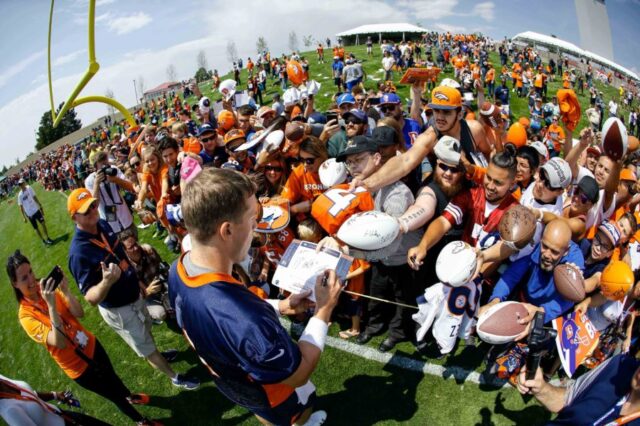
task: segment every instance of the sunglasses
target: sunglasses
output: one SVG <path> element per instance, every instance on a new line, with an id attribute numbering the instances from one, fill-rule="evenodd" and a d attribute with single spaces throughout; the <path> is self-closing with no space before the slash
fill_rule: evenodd
<path id="1" fill-rule="evenodd" d="M 130 167 L 136 168 L 140 166 L 141 164 L 142 163 L 138 161 L 130 164 L 132 166 Z"/>
<path id="2" fill-rule="evenodd" d="M 444 163 L 440 162 L 438 162 L 438 167 L 444 172 L 450 171 L 452 173 L 460 173 L 464 170 L 459 166 L 450 166 Z"/>
<path id="3" fill-rule="evenodd" d="M 575 194 L 576 195 L 579 197 L 581 203 L 584 204 L 590 201 L 586 194 L 585 194 L 580 190 L 578 189 Z"/>
<path id="4" fill-rule="evenodd" d="M 392 105 L 385 105 L 380 107 L 381 112 L 385 113 L 393 111 L 396 109 L 396 105 L 394 104 Z"/>
<path id="5" fill-rule="evenodd" d="M 309 165 L 313 165 L 316 159 L 315 157 L 306 158 L 302 157 L 298 157 L 296 160 L 297 163 L 303 162 L 304 164 Z"/>
<path id="6" fill-rule="evenodd" d="M 212 137 L 202 138 L 199 140 L 203 143 L 206 143 L 210 141 L 215 140 L 215 136 L 210 136 Z"/>
<path id="7" fill-rule="evenodd" d="M 278 166 L 265 166 L 265 171 L 270 172 L 270 171 L 277 172 L 283 172 L 283 168 Z"/>
<path id="8" fill-rule="evenodd" d="M 361 122 L 361 121 L 354 117 L 350 117 L 344 122 L 348 125 L 349 124 L 356 125 L 365 124 Z"/>
<path id="9" fill-rule="evenodd" d="M 595 234 L 594 240 L 598 242 L 598 243 L 605 251 L 609 251 L 614 249 L 614 247 L 611 243 L 610 241 L 604 241 L 603 238 L 599 232 Z"/>
<path id="10" fill-rule="evenodd" d="M 92 202 L 85 213 L 77 213 L 84 216 L 88 215 L 91 211 L 97 208 L 97 204 L 94 200 L 94 202 Z"/>

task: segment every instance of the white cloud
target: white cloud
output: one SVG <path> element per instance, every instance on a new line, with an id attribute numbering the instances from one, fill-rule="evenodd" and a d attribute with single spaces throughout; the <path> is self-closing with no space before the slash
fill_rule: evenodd
<path id="1" fill-rule="evenodd" d="M 72 62 L 81 55 L 87 52 L 87 50 L 85 49 L 80 49 L 63 56 L 57 57 L 57 59 L 56 60 L 52 62 L 52 66 L 59 66 Z"/>
<path id="2" fill-rule="evenodd" d="M 492 2 L 483 2 L 475 5 L 471 13 L 471 16 L 479 16 L 486 21 L 493 21 L 495 14 L 494 7 L 495 9 L 495 4 Z"/>
<path id="3" fill-rule="evenodd" d="M 117 1 L 115 0 L 97 0 L 96 3 L 96 7 L 99 7 L 114 3 Z"/>
<path id="4" fill-rule="evenodd" d="M 47 75 L 43 73 L 42 73 L 38 75 L 31 81 L 31 85 L 39 85 L 45 82 L 47 77 Z"/>
<path id="5" fill-rule="evenodd" d="M 459 33 L 463 33 L 467 32 L 467 31 L 466 27 L 447 24 L 445 23 L 437 23 L 433 25 L 434 29 L 444 32 L 449 32 L 453 34 Z"/>
<path id="6" fill-rule="evenodd" d="M 119 35 L 122 35 L 142 28 L 150 23 L 152 19 L 149 15 L 143 12 L 139 12 L 131 15 L 111 18 L 107 18 L 107 26 L 109 30 Z"/>
<path id="7" fill-rule="evenodd" d="M 420 19 L 435 20 L 454 15 L 455 13 L 454 9 L 455 9 L 459 2 L 458 0 L 425 0 L 421 1 L 409 0 L 400 0 L 398 3 L 398 8 L 407 10 L 410 16 Z"/>
<path id="8" fill-rule="evenodd" d="M 32 64 L 44 56 L 46 51 L 42 50 L 31 54 L 31 55 L 1 71 L 0 74 L 0 87 L 5 86 L 11 79 L 25 70 Z"/>

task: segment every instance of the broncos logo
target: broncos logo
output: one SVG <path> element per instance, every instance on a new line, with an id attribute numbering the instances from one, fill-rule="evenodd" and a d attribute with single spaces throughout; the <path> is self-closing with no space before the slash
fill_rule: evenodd
<path id="1" fill-rule="evenodd" d="M 439 100 L 444 101 L 448 101 L 450 100 L 448 96 L 445 94 L 441 92 L 437 92 L 432 96 Z"/>

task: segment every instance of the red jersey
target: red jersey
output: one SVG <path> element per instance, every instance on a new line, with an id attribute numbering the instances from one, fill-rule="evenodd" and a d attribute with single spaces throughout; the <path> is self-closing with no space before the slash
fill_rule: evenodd
<path id="1" fill-rule="evenodd" d="M 321 194 L 312 204 L 311 214 L 324 230 L 331 235 L 335 234 L 343 223 L 353 214 L 366 211 L 370 211 L 374 209 L 374 201 L 372 195 L 364 187 L 359 187 L 352 193 L 348 192 L 349 184 L 341 184 L 335 186 Z"/>
<path id="2" fill-rule="evenodd" d="M 290 244 L 294 239 L 294 235 L 291 229 L 288 227 L 274 234 L 270 234 L 266 244 L 260 248 L 261 253 L 269 260 L 273 267 L 277 266 L 282 256 Z"/>
<path id="3" fill-rule="evenodd" d="M 453 226 L 464 224 L 464 228 L 462 240 L 474 246 L 481 242 L 488 236 L 497 232 L 500 220 L 505 211 L 512 205 L 518 203 L 511 193 L 507 194 L 500 204 L 497 206 L 492 205 L 486 201 L 485 194 L 485 190 L 483 186 L 478 186 L 459 192 L 449 203 L 442 214 Z"/>

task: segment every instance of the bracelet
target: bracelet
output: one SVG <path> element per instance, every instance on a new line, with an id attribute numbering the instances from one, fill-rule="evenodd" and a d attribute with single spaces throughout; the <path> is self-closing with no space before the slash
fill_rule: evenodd
<path id="1" fill-rule="evenodd" d="M 306 327 L 299 340 L 300 341 L 304 341 L 313 345 L 320 349 L 321 353 L 324 347 L 328 329 L 328 324 L 316 317 L 312 317 L 309 321 Z"/>

